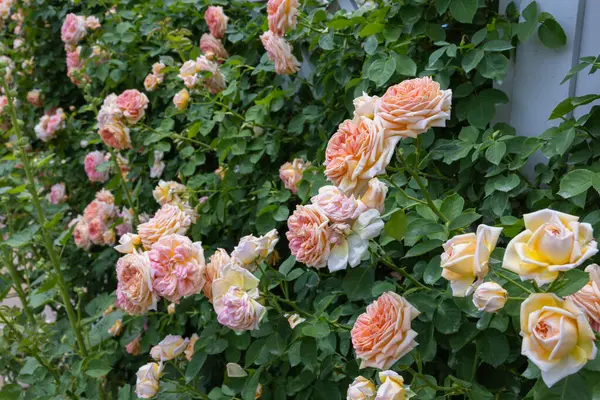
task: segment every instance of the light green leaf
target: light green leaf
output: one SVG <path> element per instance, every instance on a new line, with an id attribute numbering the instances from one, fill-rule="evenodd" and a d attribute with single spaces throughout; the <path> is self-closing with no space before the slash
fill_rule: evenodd
<path id="1" fill-rule="evenodd" d="M 558 194 L 564 198 L 570 198 L 586 191 L 590 188 L 592 184 L 592 180 L 595 174 L 591 171 L 586 169 L 577 169 L 579 170 L 574 170 L 566 174 L 561 180 L 560 185 L 560 189 Z"/>
<path id="2" fill-rule="evenodd" d="M 395 60 L 396 66 L 396 72 L 402 75 L 407 76 L 416 76 L 417 67 L 416 63 L 409 57 L 405 55 L 401 55 L 396 53 L 391 54 Z"/>
<path id="3" fill-rule="evenodd" d="M 485 156 L 487 160 L 493 164 L 498 165 L 504 156 L 507 149 L 506 144 L 502 141 L 495 141 L 486 149 Z"/>
<path id="4" fill-rule="evenodd" d="M 482 49 L 475 48 L 468 52 L 463 58 L 462 63 L 462 67 L 467 73 L 476 68 L 477 66 L 483 58 L 485 53 Z"/>
<path id="5" fill-rule="evenodd" d="M 450 231 L 466 227 L 470 225 L 474 222 L 481 218 L 481 215 L 473 211 L 467 211 L 450 221 L 448 228 Z"/>
<path id="6" fill-rule="evenodd" d="M 389 220 L 385 223 L 384 228 L 385 233 L 399 241 L 403 238 L 406 231 L 407 220 L 404 211 L 398 210 L 391 216 Z"/>
<path id="7" fill-rule="evenodd" d="M 374 22 L 367 25 L 362 29 L 361 30 L 358 35 L 360 37 L 364 37 L 376 34 L 381 32 L 383 29 L 385 25 L 381 23 Z"/>

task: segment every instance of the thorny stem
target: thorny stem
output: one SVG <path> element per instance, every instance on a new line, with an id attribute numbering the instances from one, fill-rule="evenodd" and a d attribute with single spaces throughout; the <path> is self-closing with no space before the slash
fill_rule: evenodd
<path id="1" fill-rule="evenodd" d="M 14 265 L 10 250 L 5 245 L 3 249 L 4 257 L 4 263 L 10 274 L 14 284 L 14 288 L 21 301 L 23 309 L 30 324 L 33 326 L 35 325 L 35 319 L 32 311 L 28 303 L 26 295 L 23 289 L 23 282 L 22 278 L 20 274 L 16 269 Z"/>
<path id="2" fill-rule="evenodd" d="M 388 267 L 401 275 L 422 289 L 427 290 L 432 290 L 432 288 L 426 286 L 420 282 L 408 273 L 404 268 L 400 268 L 398 267 L 386 257 L 387 258 L 382 258 L 380 261 Z"/>

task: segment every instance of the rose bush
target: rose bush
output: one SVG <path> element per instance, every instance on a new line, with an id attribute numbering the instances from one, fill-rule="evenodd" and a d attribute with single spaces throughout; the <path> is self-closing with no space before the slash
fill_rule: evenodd
<path id="1" fill-rule="evenodd" d="M 340 10 L 337 2 L 316 0 L 222 1 L 81 1 L 0 0 L 0 81 L 0 168 L 1 298 L 18 297 L 22 308 L 0 306 L 0 354 L 1 398 L 172 399 L 439 399 L 593 399 L 600 386 L 595 339 L 600 322 L 596 233 L 600 228 L 597 142 L 600 132 L 598 105 L 576 120 L 570 112 L 599 98 L 595 95 L 565 99 L 549 116 L 562 122 L 536 137 L 523 137 L 506 123 L 494 121 L 496 107 L 510 100 L 493 83 L 504 80 L 514 48 L 540 28 L 539 39 L 553 48 L 564 34 L 558 24 L 531 1 L 520 18 L 513 4 L 500 11 L 494 1 L 448 0 L 367 1 L 354 11 Z M 599 60 L 585 56 L 566 80 L 588 67 L 595 73 Z M 539 149 L 549 160 L 533 168 L 528 157 Z"/>

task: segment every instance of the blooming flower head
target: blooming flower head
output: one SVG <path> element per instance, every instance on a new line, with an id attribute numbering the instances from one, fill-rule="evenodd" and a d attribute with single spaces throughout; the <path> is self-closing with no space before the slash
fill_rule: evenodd
<path id="1" fill-rule="evenodd" d="M 146 364 L 139 369 L 136 374 L 137 378 L 136 383 L 136 395 L 140 398 L 148 399 L 154 397 L 158 393 L 159 387 L 159 379 L 163 369 L 162 363 L 160 364 L 153 362 Z"/>
<path id="2" fill-rule="evenodd" d="M 200 41 L 200 48 L 203 54 L 207 59 L 221 63 L 230 56 L 229 55 L 220 39 L 217 38 L 210 34 L 202 34 Z"/>
<path id="3" fill-rule="evenodd" d="M 239 267 L 233 264 L 229 264 L 222 269 L 220 277 L 213 282 L 212 290 L 213 292 L 213 304 L 219 323 L 232 329 L 238 331 L 253 330 L 258 329 L 259 323 L 266 311 L 264 307 L 256 300 L 259 298 L 258 287 L 259 280 L 247 270 Z"/>
<path id="4" fill-rule="evenodd" d="M 353 104 L 355 108 L 354 113 L 355 118 L 365 117 L 370 119 L 374 119 L 378 111 L 378 107 L 380 99 L 378 96 L 370 96 L 363 92 L 362 96 L 357 97 L 353 100 Z"/>
<path id="5" fill-rule="evenodd" d="M 399 295 L 393 292 L 386 292 L 367 307 L 366 312 L 358 317 L 351 331 L 352 342 L 357 356 L 361 361 L 360 368 L 370 367 L 387 370 L 398 360 L 413 349 L 417 344 L 414 340 L 417 335 L 411 328 L 411 321 L 419 315 L 419 311 Z"/>
<path id="6" fill-rule="evenodd" d="M 484 224 L 478 226 L 477 233 L 469 233 L 455 236 L 443 244 L 444 252 L 441 257 L 442 276 L 450 282 L 454 297 L 463 297 L 471 293 L 474 288 L 471 286 L 477 278 L 480 283 L 487 274 L 489 269 L 488 265 L 490 256 L 495 247 L 501 232 L 502 228 L 490 227 Z"/>
<path id="7" fill-rule="evenodd" d="M 100 22 L 98 18 L 94 16 L 87 16 L 89 17 L 85 18 L 85 27 L 92 30 L 95 30 L 101 27 L 101 26 Z"/>
<path id="8" fill-rule="evenodd" d="M 275 35 L 270 31 L 266 31 L 260 37 L 261 41 L 267 53 L 269 58 L 275 65 L 275 70 L 278 75 L 288 75 L 296 73 L 299 69 L 300 65 L 297 59 L 292 53 L 292 46 L 282 37 Z"/>
<path id="9" fill-rule="evenodd" d="M 148 254 L 152 269 L 153 289 L 156 293 L 170 301 L 176 303 L 183 297 L 189 296 L 200 292 L 205 282 L 204 274 L 205 264 L 203 249 L 200 242 L 193 243 L 189 238 L 178 234 L 162 236 L 152 247 Z"/>
<path id="10" fill-rule="evenodd" d="M 150 92 L 155 90 L 162 83 L 162 79 L 157 76 L 158 75 L 152 74 L 148 74 L 144 80 L 144 88 L 148 91 Z"/>
<path id="11" fill-rule="evenodd" d="M 179 111 L 184 111 L 187 107 L 190 98 L 190 94 L 189 93 L 186 89 L 183 89 L 177 93 L 176 94 L 173 98 L 173 102 Z"/>
<path id="12" fill-rule="evenodd" d="M 315 268 L 321 268 L 325 266 L 330 253 L 330 240 L 333 234 L 329 224 L 329 220 L 321 209 L 315 205 L 302 206 L 298 205 L 293 215 L 289 217 L 287 222 L 288 230 L 286 234 L 291 252 L 295 256 L 298 261 Z"/>
<path id="13" fill-rule="evenodd" d="M 117 97 L 116 104 L 129 124 L 134 124 L 144 117 L 146 108 L 147 108 L 149 101 L 146 95 L 134 89 L 125 90 L 125 91 Z"/>
<path id="14" fill-rule="evenodd" d="M 183 200 L 187 200 L 186 194 L 187 190 L 186 186 L 174 181 L 166 181 L 160 180 L 158 184 L 152 193 L 156 201 L 161 205 L 169 204 L 175 202 L 179 202 Z"/>
<path id="15" fill-rule="evenodd" d="M 42 141 L 46 142 L 55 137 L 57 132 L 65 128 L 65 124 L 66 116 L 64 113 L 62 108 L 57 108 L 59 109 L 54 109 L 48 112 L 41 118 L 39 122 L 34 128 L 37 137 Z"/>
<path id="16" fill-rule="evenodd" d="M 222 249 L 217 249 L 217 251 L 210 257 L 209 262 L 206 266 L 205 273 L 205 283 L 203 288 L 203 292 L 206 298 L 212 303 L 213 298 L 212 289 L 212 283 L 221 276 L 221 272 L 224 267 L 231 262 L 231 258 L 228 254 L 226 250 Z"/>
<path id="17" fill-rule="evenodd" d="M 299 158 L 295 158 L 291 163 L 287 162 L 282 165 L 279 170 L 279 175 L 286 188 L 296 195 L 298 189 L 298 185 L 303 176 L 303 172 L 312 165 L 310 162 L 307 162 Z"/>
<path id="18" fill-rule="evenodd" d="M 87 222 L 83 218 L 79 218 L 75 224 L 75 227 L 73 231 L 73 236 L 75 243 L 77 247 L 82 249 L 87 250 L 91 247 L 91 242 L 89 238 L 89 230 Z"/>
<path id="19" fill-rule="evenodd" d="M 147 222 L 143 223 L 138 226 L 138 233 L 142 241 L 144 248 L 148 250 L 163 236 L 174 234 L 183 235 L 191 225 L 192 220 L 179 206 L 171 204 L 165 204 L 157 212 L 154 217 Z"/>
<path id="20" fill-rule="evenodd" d="M 103 141 L 106 145 L 118 150 L 124 149 L 128 149 L 132 147 L 131 142 L 129 128 L 120 120 L 115 119 L 107 122 L 99 129 L 98 133 Z"/>
<path id="21" fill-rule="evenodd" d="M 132 315 L 140 315 L 145 313 L 150 309 L 156 309 L 157 298 L 153 291 L 153 287 L 150 261 L 146 253 L 131 253 L 123 256 L 117 261 L 116 270 L 116 274 L 118 283 L 117 288 L 117 305 Z"/>
<path id="22" fill-rule="evenodd" d="M 116 120 L 120 120 L 123 116 L 122 110 L 118 107 L 117 102 L 118 97 L 116 94 L 112 93 L 105 98 L 101 107 L 98 114 L 97 118 L 99 129 L 105 124 Z"/>
<path id="23" fill-rule="evenodd" d="M 225 15 L 221 6 L 211 6 L 206 9 L 205 15 L 205 19 L 208 26 L 210 32 L 212 36 L 219 39 L 223 38 L 227 27 L 227 23 L 229 18 Z"/>
<path id="24" fill-rule="evenodd" d="M 586 285 L 577 292 L 567 297 L 581 310 L 582 310 L 588 319 L 593 330 L 600 333 L 600 287 L 595 281 L 591 280 Z"/>
<path id="25" fill-rule="evenodd" d="M 452 94 L 452 90 L 441 90 L 440 85 L 429 77 L 424 77 L 404 81 L 388 88 L 381 100 L 378 114 L 381 118 L 384 128 L 396 135 L 414 138 L 418 135 L 425 132 L 432 127 L 444 127 L 446 122 L 450 117 Z"/>
<path id="26" fill-rule="evenodd" d="M 92 182 L 104 182 L 108 180 L 109 174 L 109 169 L 105 168 L 99 172 L 98 168 L 100 165 L 105 163 L 105 155 L 99 151 L 95 151 L 87 154 L 85 158 L 84 165 L 85 170 L 89 180 Z"/>
<path id="27" fill-rule="evenodd" d="M 69 13 L 66 17 L 63 23 L 61 30 L 61 40 L 65 43 L 65 47 L 69 49 L 73 49 L 79 41 L 83 39 L 87 33 L 86 25 L 86 21 L 84 17 Z"/>
<path id="28" fill-rule="evenodd" d="M 325 214 L 330 221 L 334 223 L 343 223 L 348 224 L 358 217 L 358 216 L 363 210 L 359 209 L 359 204 L 353 195 L 347 196 L 336 187 L 329 185 L 320 188 L 318 193 L 319 194 L 311 198 L 311 202 L 319 207 Z"/>
<path id="29" fill-rule="evenodd" d="M 39 89 L 33 89 L 35 90 L 30 90 L 27 94 L 27 101 L 33 106 L 38 108 L 43 106 L 43 102 L 41 92 Z"/>
<path id="30" fill-rule="evenodd" d="M 374 400 L 375 398 L 376 391 L 374 383 L 372 381 L 361 376 L 357 376 L 354 380 L 350 386 L 348 387 L 346 400 Z"/>
<path id="31" fill-rule="evenodd" d="M 178 77 L 183 80 L 186 87 L 191 88 L 195 87 L 199 79 L 197 74 L 196 61 L 194 60 L 189 60 L 184 62 L 179 71 Z"/>
<path id="32" fill-rule="evenodd" d="M 154 346 L 151 350 L 151 355 L 154 360 L 162 362 L 171 360 L 181 355 L 185 351 L 189 341 L 189 339 L 185 339 L 178 335 L 167 335 L 158 345 Z"/>
<path id="33" fill-rule="evenodd" d="M 59 204 L 66 201 L 68 197 L 66 194 L 66 187 L 64 182 L 53 185 L 50 191 L 47 196 L 47 200 L 52 204 Z"/>
<path id="34" fill-rule="evenodd" d="M 361 203 L 368 209 L 376 209 L 383 215 L 385 208 L 384 204 L 388 189 L 387 185 L 383 182 L 379 181 L 376 177 L 368 181 L 368 186 L 366 192 L 357 200 Z"/>
<path id="35" fill-rule="evenodd" d="M 551 293 L 534 293 L 521 304 L 520 319 L 521 336 L 523 337 L 522 346 L 522 354 L 528 357 L 541 371 L 541 375 L 545 384 L 550 387 L 563 378 L 575 373 L 585 366 L 588 360 L 596 358 L 597 349 L 594 342 L 595 336 L 583 311 L 569 298 L 563 300 Z"/>
<path id="36" fill-rule="evenodd" d="M 268 21 L 269 29 L 274 35 L 283 36 L 288 31 L 294 29 L 297 23 L 297 16 L 299 4 L 298 0 L 269 0 L 267 4 Z"/>
<path id="37" fill-rule="evenodd" d="M 396 136 L 388 136 L 382 128 L 378 117 L 374 120 L 364 117 L 360 117 L 354 121 L 348 120 L 341 123 L 336 133 L 331 137 L 326 148 L 325 171 L 327 178 L 343 191 L 349 194 L 362 195 L 367 189 L 369 181 L 376 176 L 383 174 L 394 153 L 395 147 L 400 138 Z"/>
<path id="38" fill-rule="evenodd" d="M 235 262 L 251 271 L 255 270 L 257 265 L 264 261 L 273 250 L 279 240 L 277 230 L 273 229 L 265 235 L 257 238 L 253 235 L 249 235 L 242 237 L 239 243 L 235 248 L 231 255 Z"/>
<path id="39" fill-rule="evenodd" d="M 206 56 L 201 56 L 196 59 L 196 72 L 203 72 L 207 73 L 205 77 L 202 80 L 204 86 L 208 89 L 211 94 L 216 94 L 220 92 L 225 89 L 226 85 L 224 78 L 219 69 L 218 64 L 214 62 L 209 60 Z"/>
<path id="40" fill-rule="evenodd" d="M 507 246 L 503 262 L 503 267 L 519 275 L 522 280 L 532 279 L 539 285 L 550 283 L 558 277 L 560 271 L 566 271 L 577 267 L 598 252 L 596 239 L 594 239 L 592 226 L 587 223 L 580 223 L 578 217 L 548 209 L 545 209 L 524 215 L 525 230 L 512 239 Z"/>

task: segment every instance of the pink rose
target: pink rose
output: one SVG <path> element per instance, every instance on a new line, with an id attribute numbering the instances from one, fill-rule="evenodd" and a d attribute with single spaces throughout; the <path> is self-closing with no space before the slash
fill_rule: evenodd
<path id="1" fill-rule="evenodd" d="M 125 91 L 117 97 L 116 104 L 122 112 L 124 116 L 129 124 L 134 124 L 144 117 L 147 106 L 149 101 L 146 95 L 134 89 L 130 89 Z"/>
<path id="2" fill-rule="evenodd" d="M 153 290 L 159 295 L 174 303 L 178 303 L 180 299 L 200 292 L 205 283 L 204 278 L 205 263 L 203 250 L 200 242 L 192 243 L 190 239 L 178 234 L 172 234 L 160 238 L 148 253 L 152 269 L 153 283 Z"/>
<path id="3" fill-rule="evenodd" d="M 445 127 L 445 121 L 450 119 L 452 95 L 452 90 L 441 90 L 440 85 L 429 77 L 423 77 L 404 81 L 399 84 L 389 87 L 381 100 L 379 112 L 383 127 L 392 134 L 414 138 L 418 135 L 425 132 L 432 127 Z"/>
<path id="4" fill-rule="evenodd" d="M 207 24 L 211 34 L 216 38 L 220 39 L 224 37 L 227 27 L 228 17 L 224 14 L 222 6 L 211 6 L 206 9 L 205 15 L 205 20 Z"/>
<path id="5" fill-rule="evenodd" d="M 105 162 L 105 155 L 97 150 L 86 155 L 84 163 L 84 167 L 89 180 L 92 182 L 105 182 L 109 177 L 109 172 L 108 167 L 102 171 L 97 170 L 98 166 Z"/>
<path id="6" fill-rule="evenodd" d="M 43 102 L 41 94 L 41 90 L 35 89 L 30 91 L 27 94 L 27 101 L 33 106 L 38 108 L 43 106 Z"/>
<path id="7" fill-rule="evenodd" d="M 77 43 L 84 38 L 87 33 L 86 26 L 86 21 L 84 17 L 69 13 L 66 17 L 63 23 L 61 30 L 61 40 L 65 43 L 65 47 L 70 49 L 74 48 Z"/>
<path id="8" fill-rule="evenodd" d="M 92 30 L 95 30 L 101 27 L 101 26 L 100 22 L 98 18 L 94 16 L 88 16 L 85 20 L 85 27 Z"/>
<path id="9" fill-rule="evenodd" d="M 385 169 L 393 156 L 396 144 L 400 140 L 400 136 L 387 136 L 378 119 L 372 120 L 365 117 L 360 117 L 355 121 L 347 120 L 341 123 L 336 133 L 331 137 L 326 148 L 325 171 L 326 177 L 344 192 L 360 195 L 366 191 L 370 179 L 374 177 L 385 173 Z"/>
<path id="10" fill-rule="evenodd" d="M 329 185 L 328 186 L 324 186 L 319 189 L 318 195 L 312 197 L 311 202 L 320 208 L 331 222 L 335 223 L 350 224 L 363 210 L 359 209 L 359 205 L 353 195 L 347 196 L 336 187 Z"/>
<path id="11" fill-rule="evenodd" d="M 65 124 L 66 116 L 61 108 L 57 108 L 59 109 L 49 111 L 41 118 L 39 122 L 34 128 L 37 137 L 42 141 L 46 142 L 55 137 L 57 132 L 65 128 Z"/>
<path id="12" fill-rule="evenodd" d="M 600 333 L 600 288 L 596 282 L 590 280 L 590 282 L 577 292 L 567 297 L 572 300 L 575 305 L 584 312 L 593 330 Z"/>
<path id="13" fill-rule="evenodd" d="M 298 205 L 294 213 L 289 218 L 287 222 L 288 230 L 286 234 L 291 252 L 295 256 L 298 261 L 310 266 L 317 268 L 324 268 L 330 253 L 330 241 L 333 233 L 329 225 L 329 220 L 321 209 L 315 205 L 302 206 Z"/>
<path id="14" fill-rule="evenodd" d="M 192 220 L 177 204 L 165 204 L 157 211 L 154 217 L 147 222 L 143 223 L 138 226 L 138 233 L 142 241 L 144 248 L 148 250 L 152 248 L 152 245 L 156 242 L 163 236 L 174 234 L 184 235 L 191 224 Z"/>
<path id="15" fill-rule="evenodd" d="M 297 23 L 297 16 L 299 4 L 298 0 L 269 0 L 267 6 L 268 20 L 269 30 L 274 34 L 278 36 L 284 36 L 287 31 L 294 29 Z"/>
<path id="16" fill-rule="evenodd" d="M 300 65 L 298 61 L 292 53 L 292 48 L 288 42 L 283 37 L 277 36 L 270 31 L 267 31 L 260 36 L 261 41 L 267 53 L 269 58 L 275 65 L 275 70 L 278 75 L 288 75 L 296 73 L 299 69 Z"/>
<path id="17" fill-rule="evenodd" d="M 209 76 L 205 76 L 202 81 L 205 87 L 209 90 L 211 94 L 216 94 L 220 92 L 226 88 L 226 84 L 224 78 L 219 69 L 218 64 L 212 61 L 208 60 L 204 55 L 196 59 L 196 71 L 199 72 L 205 71 L 206 72 L 210 72 Z"/>
<path id="18" fill-rule="evenodd" d="M 111 192 L 105 189 L 102 189 L 95 194 L 95 199 L 99 201 L 107 204 L 112 205 L 114 204 L 114 197 Z"/>
<path id="19" fill-rule="evenodd" d="M 150 309 L 156 309 L 157 298 L 153 291 L 150 262 L 147 253 L 133 253 L 122 256 L 117 262 L 116 269 L 116 274 L 118 283 L 117 288 L 117 305 L 132 315 L 142 315 Z"/>
<path id="20" fill-rule="evenodd" d="M 86 222 L 81 217 L 76 224 L 73 232 L 73 236 L 75 243 L 77 247 L 82 249 L 87 250 L 91 247 L 91 242 L 89 239 L 88 226 Z"/>
<path id="21" fill-rule="evenodd" d="M 99 245 L 105 244 L 103 235 L 107 229 L 107 226 L 103 218 L 95 218 L 88 222 L 88 227 L 89 237 L 92 243 Z"/>
<path id="22" fill-rule="evenodd" d="M 97 119 L 99 128 L 101 128 L 106 124 L 115 120 L 120 120 L 123 116 L 121 109 L 117 105 L 117 94 L 112 93 L 105 98 L 98 114 Z"/>
<path id="23" fill-rule="evenodd" d="M 129 128 L 119 120 L 115 119 L 106 123 L 99 129 L 98 133 L 103 141 L 106 145 L 118 150 L 132 148 L 131 141 L 129 133 Z"/>
<path id="24" fill-rule="evenodd" d="M 413 349 L 417 344 L 414 340 L 418 334 L 411 329 L 411 321 L 419 315 L 419 311 L 399 295 L 393 292 L 386 292 L 367 307 L 366 312 L 358 317 L 351 331 L 352 343 L 358 357 L 361 361 L 360 368 L 372 367 L 385 370 L 390 368 L 393 364 Z"/>
<path id="25" fill-rule="evenodd" d="M 302 159 L 296 158 L 291 163 L 287 162 L 280 167 L 279 171 L 279 175 L 285 187 L 293 193 L 297 194 L 298 185 L 303 176 L 303 171 L 313 165 L 309 162 L 307 162 Z"/>
<path id="26" fill-rule="evenodd" d="M 132 356 L 136 356 L 140 354 L 141 348 L 140 350 L 140 345 L 141 335 L 137 335 L 131 342 L 127 344 L 125 348 L 126 352 L 132 355 Z"/>
<path id="27" fill-rule="evenodd" d="M 209 34 L 204 33 L 200 40 L 200 49 L 207 59 L 216 61 L 221 63 L 230 56 L 222 44 L 221 40 Z"/>
<path id="28" fill-rule="evenodd" d="M 66 191 L 66 187 L 64 182 L 53 185 L 50 191 L 47 196 L 47 200 L 52 204 L 59 204 L 66 201 L 68 197 L 67 198 Z"/>

